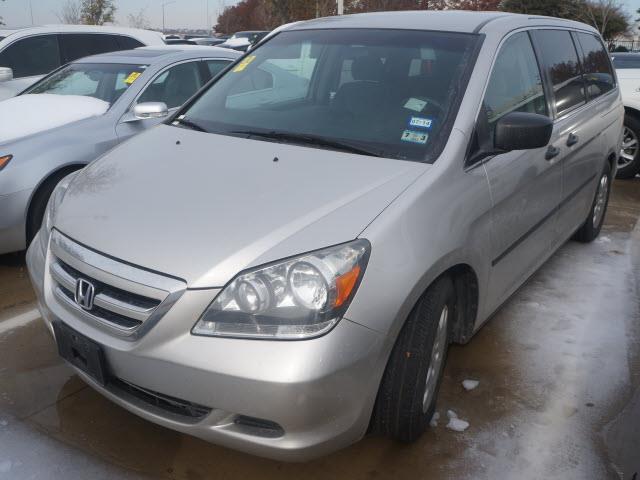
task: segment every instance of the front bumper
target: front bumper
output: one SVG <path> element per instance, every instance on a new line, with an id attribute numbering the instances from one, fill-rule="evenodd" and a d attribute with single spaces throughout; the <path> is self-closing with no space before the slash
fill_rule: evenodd
<path id="1" fill-rule="evenodd" d="M 365 434 L 385 364 L 385 340 L 381 334 L 345 319 L 324 337 L 303 341 L 278 341 L 234 339 L 193 336 L 189 331 L 218 290 L 187 290 L 163 317 L 140 338 L 121 338 L 75 314 L 52 295 L 49 271 L 50 253 L 43 253 L 37 238 L 27 255 L 28 267 L 45 321 L 50 329 L 52 320 L 57 319 L 103 346 L 109 373 L 119 383 L 100 385 L 79 370 L 80 375 L 98 391 L 130 411 L 155 423 L 219 444 L 260 456 L 289 461 L 302 461 L 326 454 L 355 442 Z M 202 418 L 175 415 L 123 390 L 122 384 L 210 409 Z"/>

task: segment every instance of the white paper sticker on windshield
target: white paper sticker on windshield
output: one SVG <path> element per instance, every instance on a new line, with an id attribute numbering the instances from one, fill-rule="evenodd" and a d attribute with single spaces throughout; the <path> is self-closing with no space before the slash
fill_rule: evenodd
<path id="1" fill-rule="evenodd" d="M 412 116 L 409 121 L 409 127 L 413 127 L 422 128 L 429 130 L 433 127 L 432 126 L 433 122 L 431 118 L 424 117 L 420 117 Z"/>
<path id="2" fill-rule="evenodd" d="M 422 111 L 427 104 L 427 102 L 416 98 L 411 98 L 405 103 L 404 108 L 405 108 L 418 112 L 422 112 Z"/>
<path id="3" fill-rule="evenodd" d="M 421 144 L 426 144 L 428 139 L 428 133 L 409 130 L 405 130 L 402 134 L 401 139 L 402 141 Z"/>

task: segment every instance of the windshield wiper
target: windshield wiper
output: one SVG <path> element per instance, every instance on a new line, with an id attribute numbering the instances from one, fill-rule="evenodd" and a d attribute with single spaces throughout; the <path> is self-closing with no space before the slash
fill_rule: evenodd
<path id="1" fill-rule="evenodd" d="M 188 120 L 184 118 L 178 118 L 172 122 L 173 125 L 188 128 L 196 131 L 203 132 L 207 133 L 207 130 L 203 128 L 203 127 L 192 121 Z"/>
<path id="2" fill-rule="evenodd" d="M 324 137 L 310 134 L 302 134 L 285 132 L 269 131 L 265 132 L 257 131 L 246 130 L 242 131 L 231 131 L 230 134 L 237 135 L 244 135 L 248 138 L 252 137 L 256 137 L 300 144 L 312 145 L 351 153 L 379 157 L 383 156 L 381 152 L 374 151 L 348 142 L 328 139 Z"/>

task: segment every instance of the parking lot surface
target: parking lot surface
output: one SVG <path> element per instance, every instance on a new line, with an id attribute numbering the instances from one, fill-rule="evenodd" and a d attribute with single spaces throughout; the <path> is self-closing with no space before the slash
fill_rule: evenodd
<path id="1" fill-rule="evenodd" d="M 110 479 L 159 478 L 189 479 L 374 479 L 378 478 L 411 479 L 486 479 L 509 478 L 580 479 L 633 478 L 640 469 L 640 330 L 638 303 L 640 256 L 640 180 L 616 182 L 601 238 L 588 245 L 569 242 L 481 329 L 468 345 L 451 347 L 438 407 L 441 419 L 415 445 L 402 445 L 380 437 L 369 437 L 347 449 L 307 464 L 285 464 L 253 457 L 210 444 L 151 424 L 129 413 L 92 391 L 57 356 L 55 347 L 38 314 L 22 255 L 0 256 L 0 478 L 68 479 L 81 478 Z M 448 409 L 471 424 L 465 432 L 455 432 L 446 428 Z M 467 392 L 461 384 L 466 378 L 479 381 L 478 387 Z"/>

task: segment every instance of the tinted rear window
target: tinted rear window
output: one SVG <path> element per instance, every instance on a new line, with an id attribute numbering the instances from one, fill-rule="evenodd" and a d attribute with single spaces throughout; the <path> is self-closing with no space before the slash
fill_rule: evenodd
<path id="1" fill-rule="evenodd" d="M 577 52 L 574 45 L 570 32 L 563 30 L 535 30 L 536 42 L 540 48 L 543 63 L 553 87 L 556 110 L 558 116 L 586 102 L 583 79 Z"/>
<path id="2" fill-rule="evenodd" d="M 46 74 L 60 66 L 60 54 L 56 35 L 39 35 L 18 40 L 6 47 L 0 54 L 0 66 L 12 68 L 15 78 Z"/>
<path id="3" fill-rule="evenodd" d="M 587 86 L 587 93 L 590 99 L 592 99 L 604 94 L 613 89 L 615 84 L 614 77 L 609 56 L 600 40 L 596 36 L 582 33 L 578 33 L 577 37 L 582 48 L 583 56 L 582 60 L 585 79 Z"/>
<path id="4" fill-rule="evenodd" d="M 61 34 L 62 51 L 65 62 L 69 62 L 86 56 L 115 51 L 120 49 L 116 36 L 104 34 Z"/>

